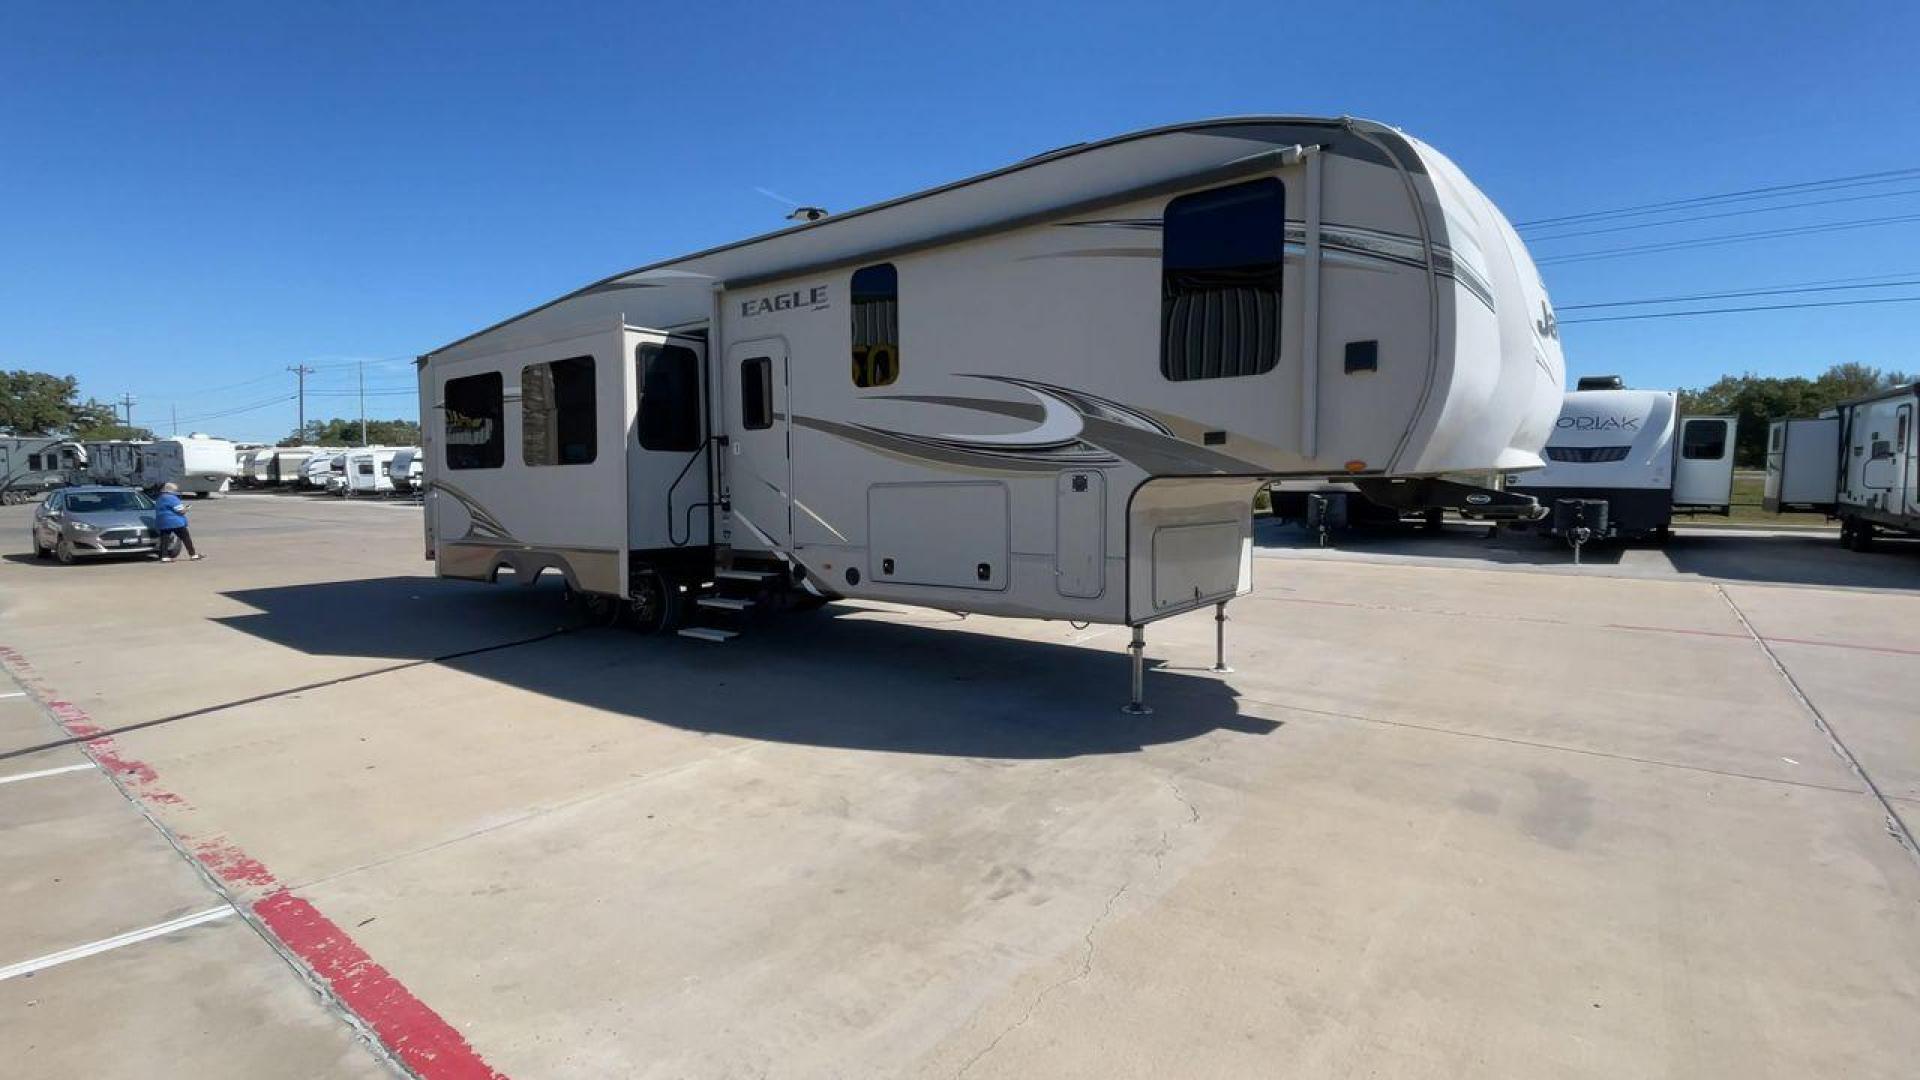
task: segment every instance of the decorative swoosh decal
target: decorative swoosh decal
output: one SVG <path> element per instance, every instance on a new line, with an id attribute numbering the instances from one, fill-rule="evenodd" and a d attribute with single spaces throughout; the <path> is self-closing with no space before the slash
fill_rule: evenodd
<path id="1" fill-rule="evenodd" d="M 503 524 L 473 497 L 442 480 L 436 480 L 430 485 L 433 492 L 443 492 L 460 504 L 468 512 L 469 522 L 467 533 L 454 542 L 482 539 L 498 540 L 516 544 L 520 543 Z"/>
<path id="2" fill-rule="evenodd" d="M 1147 412 L 1083 392 L 1021 378 L 991 375 L 963 376 L 1014 386 L 1032 395 L 1040 404 L 939 395 L 891 395 L 888 400 L 918 402 L 1034 421 L 1039 425 L 1027 431 L 993 436 L 931 436 L 797 415 L 794 424 L 906 460 L 988 472 L 1055 472 L 1065 468 L 1087 468 L 1130 463 L 1152 474 L 1245 474 L 1271 471 L 1273 466 L 1201 446 L 1177 435 L 1169 423 Z M 1236 446 L 1244 452 L 1271 454 L 1271 448 L 1242 437 Z M 1202 425 L 1179 417 L 1167 418 L 1198 436 Z M 1063 411 L 1071 415 L 1073 435 L 1061 415 Z"/>

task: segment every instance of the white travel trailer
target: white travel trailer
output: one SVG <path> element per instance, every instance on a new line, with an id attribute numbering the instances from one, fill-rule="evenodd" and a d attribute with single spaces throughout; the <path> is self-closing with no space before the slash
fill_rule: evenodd
<path id="1" fill-rule="evenodd" d="M 1676 391 L 1626 389 L 1617 375 L 1581 378 L 1574 391 L 1567 393 L 1544 452 L 1546 467 L 1507 477 L 1507 491 L 1534 497 L 1553 511 L 1546 529 L 1556 535 L 1569 533 L 1574 510 L 1593 539 L 1650 537 L 1667 540 L 1674 512 L 1728 514 L 1731 508 L 1736 417 L 1678 417 Z"/>
<path id="2" fill-rule="evenodd" d="M 685 605 L 720 613 L 791 596 L 873 598 L 962 611 L 1131 625 L 1137 690 L 1144 623 L 1225 602 L 1250 590 L 1251 498 L 1270 478 L 1338 474 L 1364 478 L 1534 467 L 1558 409 L 1563 368 L 1554 315 L 1525 247 L 1500 213 L 1444 156 L 1392 128 L 1354 119 L 1248 118 L 1185 124 L 1057 150 L 981 177 L 614 276 L 420 358 L 428 546 L 441 576 L 488 581 L 507 568 L 523 583 L 554 569 L 577 591 L 623 601 L 642 626 L 672 625 Z"/>
<path id="3" fill-rule="evenodd" d="M 261 447 L 243 447 L 236 450 L 235 472 L 233 486 L 237 488 L 253 488 L 263 486 L 265 469 L 271 453 L 271 448 Z"/>
<path id="4" fill-rule="evenodd" d="M 8 436 L 0 436 L 0 504 L 11 505 L 37 500 L 50 490 L 84 479 L 89 459 L 86 449 L 77 443 L 65 438 L 47 436 Z"/>
<path id="5" fill-rule="evenodd" d="M 1841 421 L 1842 471 L 1834 512 L 1841 522 L 1842 540 L 1857 551 L 1871 547 L 1877 529 L 1920 536 L 1920 383 L 1891 389 L 1841 404 L 1836 410 Z"/>
<path id="6" fill-rule="evenodd" d="M 119 486 L 144 486 L 143 451 L 150 444 L 145 441 L 117 440 L 87 443 L 87 480 L 92 483 Z"/>
<path id="7" fill-rule="evenodd" d="M 1814 511 L 1832 514 L 1835 508 L 1840 471 L 1841 449 L 1841 423 L 1837 412 L 1830 411 L 1817 419 L 1777 419 L 1770 424 L 1763 494 L 1763 507 L 1767 512 Z"/>
<path id="8" fill-rule="evenodd" d="M 175 483 L 182 494 L 205 496 L 227 491 L 234 475 L 236 459 L 234 445 L 230 441 L 196 433 L 185 437 L 176 436 L 157 439 L 142 446 L 136 487 L 156 488 L 167 483 Z"/>
<path id="9" fill-rule="evenodd" d="M 301 483 L 305 474 L 305 465 L 317 451 L 311 447 L 283 447 L 270 449 L 258 469 L 260 483 L 270 486 L 289 486 Z"/>
<path id="10" fill-rule="evenodd" d="M 345 456 L 343 494 L 350 497 L 390 493 L 394 488 L 388 468 L 397 451 L 392 448 L 370 447 L 351 450 Z"/>
<path id="11" fill-rule="evenodd" d="M 344 476 L 344 452 L 334 449 L 322 448 L 310 456 L 301 467 L 303 486 L 319 490 L 329 490 L 336 486 L 333 481 Z"/>
<path id="12" fill-rule="evenodd" d="M 424 469 L 424 459 L 420 447 L 404 447 L 396 450 L 388 466 L 388 472 L 394 492 L 404 494 L 418 494 Z"/>
<path id="13" fill-rule="evenodd" d="M 1819 419 L 1775 421 L 1769 437 L 1769 509 L 1823 509 L 1840 521 L 1842 543 L 1855 550 L 1868 550 L 1879 530 L 1920 536 L 1920 430 L 1920 383 L 1896 387 L 1840 404 Z M 1773 500 L 1775 450 L 1780 453 L 1779 489 L 1799 497 Z"/>

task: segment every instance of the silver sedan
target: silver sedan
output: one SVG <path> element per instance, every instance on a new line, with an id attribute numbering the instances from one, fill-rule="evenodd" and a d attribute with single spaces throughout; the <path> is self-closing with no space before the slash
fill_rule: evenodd
<path id="1" fill-rule="evenodd" d="M 32 540 L 35 552 L 41 558 L 55 557 L 63 564 L 71 564 L 80 558 L 124 554 L 151 554 L 156 551 L 158 538 L 152 501 L 137 489 L 121 487 L 85 486 L 59 489 L 51 493 L 35 512 L 32 528 Z"/>

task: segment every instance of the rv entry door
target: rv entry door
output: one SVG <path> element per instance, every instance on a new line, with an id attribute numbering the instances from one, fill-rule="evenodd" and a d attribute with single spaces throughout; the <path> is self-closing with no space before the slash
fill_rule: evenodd
<path id="1" fill-rule="evenodd" d="M 1734 460 L 1736 420 L 1730 417 L 1686 417 L 1681 422 L 1679 444 L 1673 476 L 1672 504 L 1677 507 L 1702 507 L 1718 509 L 1730 507 Z"/>
<path id="2" fill-rule="evenodd" d="M 726 426 L 730 440 L 725 472 L 733 526 L 730 542 L 736 548 L 784 551 L 789 543 L 791 478 L 787 372 L 788 352 L 784 338 L 774 337 L 734 344 L 724 365 Z"/>

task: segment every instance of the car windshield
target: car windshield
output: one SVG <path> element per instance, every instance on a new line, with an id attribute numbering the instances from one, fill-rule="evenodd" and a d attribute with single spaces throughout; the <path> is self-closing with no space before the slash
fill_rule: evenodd
<path id="1" fill-rule="evenodd" d="M 96 513 L 126 512 L 152 509 L 153 504 L 142 492 L 127 490 L 123 491 L 84 492 L 69 493 L 66 497 L 64 507 L 70 513 L 82 515 Z"/>

